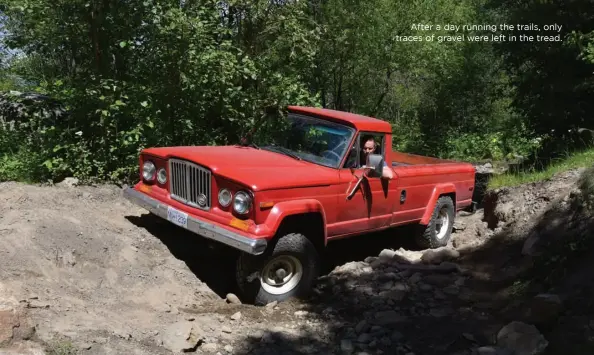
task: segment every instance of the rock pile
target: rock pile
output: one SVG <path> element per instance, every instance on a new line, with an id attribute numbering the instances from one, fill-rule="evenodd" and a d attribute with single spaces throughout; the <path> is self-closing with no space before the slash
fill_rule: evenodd
<path id="1" fill-rule="evenodd" d="M 421 354 L 428 350 L 418 344 L 418 334 L 410 338 L 409 331 L 438 323 L 451 323 L 454 332 L 458 322 L 473 317 L 488 319 L 487 315 L 474 313 L 467 305 L 476 303 L 472 290 L 466 285 L 472 273 L 454 262 L 461 256 L 457 250 L 447 247 L 428 251 L 384 250 L 376 257 L 368 257 L 364 261 L 352 262 L 337 267 L 323 279 L 319 287 L 319 293 L 329 295 L 336 303 L 344 305 L 353 316 L 345 320 L 349 325 L 342 330 L 336 344 L 342 353 L 373 354 Z M 445 354 L 540 354 L 549 345 L 534 326 L 518 322 L 513 322 L 503 327 L 499 326 L 490 337 L 471 334 L 478 329 L 464 329 L 469 325 L 461 324 L 458 336 L 466 339 L 466 349 L 455 350 L 453 344 L 443 344 L 438 350 Z"/>

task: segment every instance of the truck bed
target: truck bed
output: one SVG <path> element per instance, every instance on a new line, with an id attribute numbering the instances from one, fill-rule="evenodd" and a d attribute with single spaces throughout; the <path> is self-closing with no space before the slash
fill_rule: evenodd
<path id="1" fill-rule="evenodd" d="M 396 196 L 399 196 L 401 190 L 406 190 L 411 199 L 407 204 L 405 214 L 414 214 L 409 211 L 424 211 L 430 203 L 434 188 L 438 186 L 451 185 L 455 186 L 455 204 L 458 209 L 464 208 L 471 204 L 471 200 L 475 181 L 475 168 L 469 163 L 417 155 L 398 152 L 392 152 L 392 166 L 397 176 L 398 182 L 395 188 Z M 420 212 L 413 217 L 418 218 L 423 214 Z"/>
<path id="2" fill-rule="evenodd" d="M 399 152 L 393 151 L 392 154 L 393 157 L 392 162 L 393 167 L 401 166 L 420 165 L 425 165 L 448 164 L 458 164 L 460 163 L 452 160 L 441 159 L 432 157 L 418 155 Z"/>

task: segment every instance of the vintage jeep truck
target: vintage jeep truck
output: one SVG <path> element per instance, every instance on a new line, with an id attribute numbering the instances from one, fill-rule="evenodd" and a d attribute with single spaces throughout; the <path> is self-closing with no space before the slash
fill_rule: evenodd
<path id="1" fill-rule="evenodd" d="M 307 295 L 319 275 L 322 251 L 331 240 L 361 235 L 407 224 L 418 224 L 420 231 L 416 237 L 421 246 L 431 249 L 448 244 L 457 211 L 471 206 L 475 179 L 475 168 L 470 164 L 392 151 L 392 130 L 390 124 L 378 119 L 350 113 L 318 108 L 289 106 L 286 117 L 288 129 L 274 142 L 265 146 L 251 145 L 162 147 L 145 149 L 140 154 L 140 182 L 124 190 L 125 197 L 153 214 L 191 231 L 200 236 L 239 250 L 236 268 L 236 280 L 245 301 L 261 305 L 272 301 Z"/>

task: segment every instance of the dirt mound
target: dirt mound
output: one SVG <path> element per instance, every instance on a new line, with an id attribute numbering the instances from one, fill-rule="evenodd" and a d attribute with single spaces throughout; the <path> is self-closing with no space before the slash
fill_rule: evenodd
<path id="1" fill-rule="evenodd" d="M 143 212 L 132 208 L 122 199 L 120 189 L 113 187 L 40 187 L 4 182 L 0 187 L 0 276 L 2 289 L 31 310 L 30 315 L 36 324 L 37 332 L 41 338 L 50 339 L 61 336 L 71 336 L 86 343 L 105 343 L 107 338 L 114 337 L 124 340 L 132 338 L 151 343 L 154 335 L 162 330 L 162 324 L 176 321 L 179 317 L 177 307 L 189 307 L 198 302 L 220 299 L 179 260 L 172 256 L 164 245 L 145 230 L 135 227 L 125 216 L 133 218 Z"/>
<path id="2" fill-rule="evenodd" d="M 557 351 L 568 333 L 583 335 L 587 318 L 577 321 L 577 301 L 588 310 L 590 264 L 584 257 L 568 265 L 566 256 L 562 270 L 572 270 L 573 277 L 539 278 L 536 270 L 547 270 L 562 264 L 538 264 L 563 241 L 570 241 L 583 250 L 590 250 L 559 230 L 569 230 L 572 237 L 591 225 L 584 209 L 578 209 L 585 194 L 578 181 L 582 171 L 570 171 L 545 182 L 491 192 L 486 195 L 484 211 L 458 215 L 451 247 L 425 251 L 410 248 L 410 230 L 406 228 L 332 243 L 325 257 L 327 274 L 320 278 L 312 299 L 258 307 L 239 304 L 236 298 L 229 295 L 230 304 L 223 299 L 232 291 L 232 255 L 209 247 L 199 238 L 155 218 L 121 198 L 121 189 L 113 186 L 35 186 L 13 183 L 0 183 L 0 299 L 10 305 L 0 310 L 0 353 L 28 352 L 37 354 L 42 344 L 49 354 L 63 353 L 102 354 L 112 353 L 163 354 L 190 352 L 213 354 L 315 354 L 342 353 L 395 354 L 505 354 L 511 348 L 521 354 Z"/>
<path id="3" fill-rule="evenodd" d="M 565 172 L 557 175 L 552 179 L 542 182 L 523 185 L 518 187 L 498 189 L 486 194 L 484 201 L 484 218 L 487 223 L 489 228 L 493 229 L 504 226 L 509 227 L 523 227 L 517 230 L 518 234 L 523 234 L 524 231 L 530 229 L 531 225 L 530 221 L 532 216 L 538 216 L 558 200 L 562 200 L 568 196 L 570 191 L 576 189 L 576 184 L 585 169 L 578 169 Z"/>
<path id="4" fill-rule="evenodd" d="M 520 320 L 536 325 L 550 343 L 543 353 L 550 354 L 566 353 L 579 354 L 593 352 L 594 346 L 590 340 L 594 328 L 590 321 L 594 308 L 592 301 L 594 281 L 590 271 L 594 266 L 594 245 L 592 235 L 594 228 L 594 169 L 580 169 L 559 174 L 547 181 L 493 191 L 486 195 L 481 223 L 473 226 L 486 232 L 489 236 L 478 245 L 461 250 L 461 263 L 473 266 L 475 281 L 474 288 L 481 287 L 491 293 L 492 304 L 496 304 L 502 321 Z M 479 283 L 477 279 L 488 282 Z"/>
<path id="5" fill-rule="evenodd" d="M 507 312 L 519 314 L 539 327 L 552 344 L 547 350 L 547 354 L 567 353 L 578 354 L 594 352 L 594 327 L 591 320 L 594 315 L 594 278 L 591 271 L 594 266 L 594 240 L 592 233 L 594 229 L 594 168 L 583 172 L 580 178 L 569 191 L 559 195 L 550 204 L 530 230 L 525 235 L 522 250 L 523 259 L 532 261 L 525 266 L 515 282 L 522 287 L 516 293 L 516 298 L 524 301 L 512 302 Z"/>

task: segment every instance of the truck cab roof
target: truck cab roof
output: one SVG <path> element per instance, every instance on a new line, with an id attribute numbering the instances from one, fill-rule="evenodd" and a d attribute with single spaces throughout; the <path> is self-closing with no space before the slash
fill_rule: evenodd
<path id="1" fill-rule="evenodd" d="M 391 125 L 387 122 L 376 118 L 361 115 L 352 113 L 328 109 L 300 106 L 288 106 L 289 112 L 298 113 L 316 116 L 325 119 L 335 122 L 349 125 L 360 131 L 376 132 L 383 133 L 392 133 Z"/>

